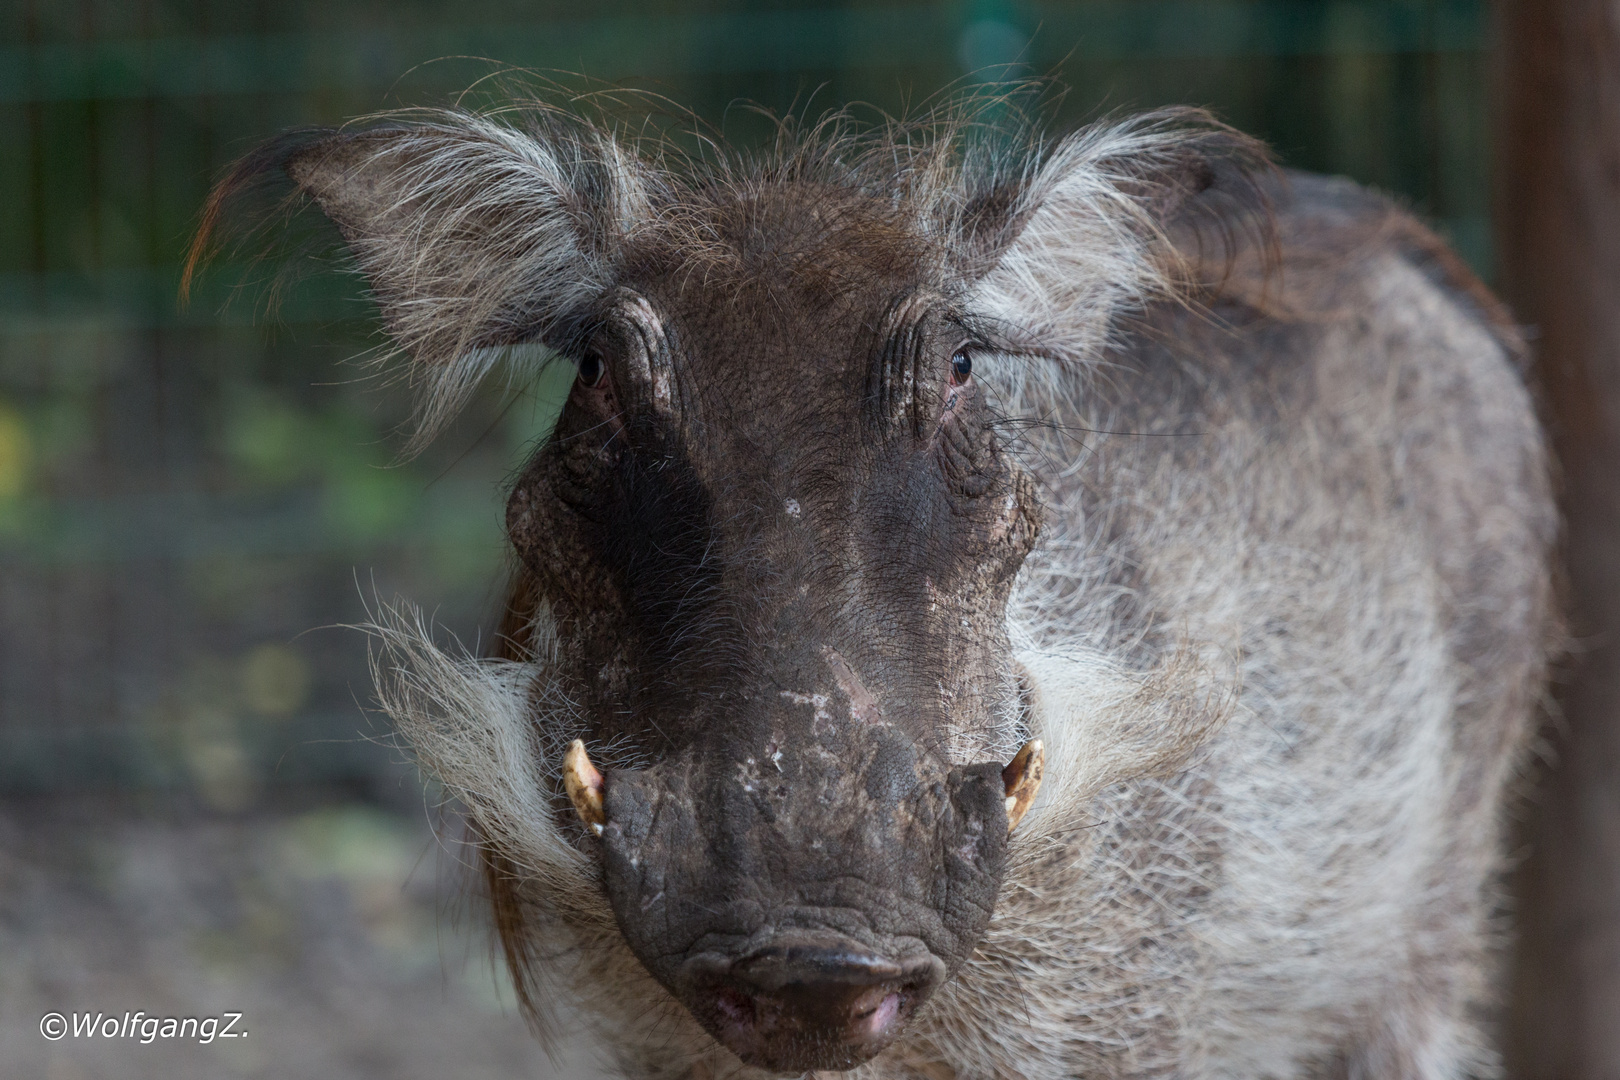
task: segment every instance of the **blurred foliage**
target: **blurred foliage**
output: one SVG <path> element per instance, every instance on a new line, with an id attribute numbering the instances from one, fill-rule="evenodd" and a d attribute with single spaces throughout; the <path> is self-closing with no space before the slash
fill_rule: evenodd
<path id="1" fill-rule="evenodd" d="M 528 68 L 531 84 L 565 71 L 564 86 L 627 85 L 664 95 L 744 144 L 768 134 L 769 122 L 740 103 L 813 113 L 846 101 L 900 113 L 975 81 L 1033 74 L 1054 77 L 1053 123 L 1169 103 L 1207 104 L 1232 124 L 1268 139 L 1286 164 L 1346 174 L 1395 192 L 1428 216 L 1487 274 L 1486 15 L 1483 0 L 971 0 L 913 3 L 604 0 L 587 9 L 550 0 L 469 0 L 456 4 L 368 0 L 14 0 L 0 17 L 0 185 L 9 213 L 0 216 L 0 791 L 103 785 L 175 787 L 223 811 L 249 808 L 276 784 L 341 783 L 391 798 L 402 786 L 385 726 L 360 710 L 368 699 L 364 636 L 330 628 L 364 621 L 368 602 L 405 592 L 473 647 L 498 608 L 504 561 L 500 491 L 544 432 L 568 384 L 566 364 L 511 393 L 491 388 L 428 453 L 399 461 L 408 395 L 362 363 L 379 342 L 361 281 L 326 271 L 290 284 L 271 313 L 262 280 L 275 270 L 222 261 L 205 273 L 189 306 L 178 303 L 179 264 L 212 179 L 254 142 L 289 126 L 336 123 L 384 108 L 447 102 L 494 74 Z"/>
<path id="2" fill-rule="evenodd" d="M 0 402 L 0 500 L 15 500 L 21 495 L 28 480 L 33 462 L 33 437 L 22 416 L 14 408 Z"/>

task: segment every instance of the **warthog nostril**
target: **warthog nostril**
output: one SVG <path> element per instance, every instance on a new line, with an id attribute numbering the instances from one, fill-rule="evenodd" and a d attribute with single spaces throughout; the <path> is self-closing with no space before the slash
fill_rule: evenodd
<path id="1" fill-rule="evenodd" d="M 754 999 L 739 991 L 726 988 L 716 991 L 715 999 L 717 1012 L 727 1022 L 738 1025 L 753 1024 L 755 1017 Z"/>
<path id="2" fill-rule="evenodd" d="M 854 1005 L 851 1018 L 852 1024 L 851 1033 L 864 1038 L 877 1038 L 883 1036 L 900 1015 L 904 1002 L 916 995 L 881 987 L 864 995 Z"/>

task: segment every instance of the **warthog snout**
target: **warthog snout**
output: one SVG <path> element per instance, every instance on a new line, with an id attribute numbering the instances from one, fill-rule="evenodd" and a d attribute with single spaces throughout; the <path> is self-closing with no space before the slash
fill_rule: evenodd
<path id="1" fill-rule="evenodd" d="M 747 1063 L 773 1069 L 845 1069 L 873 1057 L 898 1036 L 916 1009 L 949 977 L 984 930 L 999 885 L 1007 837 L 1038 791 L 1044 759 L 1040 741 L 1027 743 L 1010 763 L 940 769 L 886 724 L 860 732 L 823 730 L 796 753 L 783 752 L 780 726 L 760 756 L 705 765 L 688 756 L 672 767 L 600 772 L 577 739 L 563 759 L 564 786 L 580 819 L 605 845 L 607 887 L 618 920 L 634 952 L 714 1036 Z M 865 768 L 847 769 L 844 760 L 865 761 Z"/>
<path id="2" fill-rule="evenodd" d="M 948 768 L 889 725 L 836 726 L 788 740 L 779 720 L 755 755 L 688 753 L 644 770 L 608 770 L 602 775 L 604 868 L 607 891 L 625 940 L 646 967 L 714 1037 L 751 1065 L 785 1069 L 844 1069 L 873 1057 L 899 1035 L 912 1014 L 970 954 L 991 914 L 1004 866 L 1008 833 L 1007 784 L 1000 763 Z"/>
<path id="3" fill-rule="evenodd" d="M 776 943 L 734 961 L 718 953 L 702 953 L 688 960 L 682 970 L 683 997 L 708 1029 L 744 1061 L 767 1068 L 795 1068 L 808 1061 L 817 1069 L 845 1069 L 869 1058 L 891 1043 L 915 1009 L 946 977 L 945 963 L 926 954 L 903 961 L 872 955 L 855 941 L 835 935 L 779 937 Z"/>

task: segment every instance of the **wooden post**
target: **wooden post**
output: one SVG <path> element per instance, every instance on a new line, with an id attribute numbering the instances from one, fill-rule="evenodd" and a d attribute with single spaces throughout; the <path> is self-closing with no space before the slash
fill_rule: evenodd
<path id="1" fill-rule="evenodd" d="M 1498 0 L 1499 79 L 1496 214 L 1499 285 L 1520 319 L 1536 330 L 1537 376 L 1560 465 L 1568 610 L 1575 646 L 1553 690 L 1562 714 L 1548 730 L 1553 757 L 1522 825 L 1531 856 L 1516 878 L 1518 935 L 1505 1036 L 1510 1076 L 1520 1080 L 1613 1080 L 1620 1076 L 1620 4 L 1612 0 Z"/>

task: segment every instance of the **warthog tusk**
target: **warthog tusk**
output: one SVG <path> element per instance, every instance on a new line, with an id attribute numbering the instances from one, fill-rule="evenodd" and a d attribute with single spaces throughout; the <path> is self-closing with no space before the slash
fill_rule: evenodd
<path id="1" fill-rule="evenodd" d="M 591 763 L 582 740 L 575 739 L 565 755 L 563 766 L 563 780 L 568 797 L 582 820 L 595 834 L 600 835 L 606 820 L 603 799 L 604 777 Z"/>
<path id="2" fill-rule="evenodd" d="M 1002 772 L 1005 788 L 1009 833 L 1014 829 L 1033 803 L 1043 777 L 1044 767 L 1044 746 L 1037 738 L 1026 743 Z"/>

